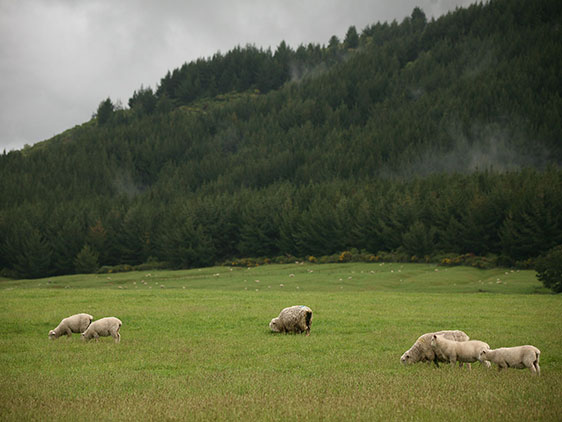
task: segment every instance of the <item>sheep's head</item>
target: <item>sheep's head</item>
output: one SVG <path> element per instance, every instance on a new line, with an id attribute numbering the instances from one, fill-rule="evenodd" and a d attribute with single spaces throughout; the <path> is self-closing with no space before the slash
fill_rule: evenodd
<path id="1" fill-rule="evenodd" d="M 48 338 L 52 340 L 56 339 L 56 332 L 54 330 L 50 330 L 48 336 L 50 337 Z"/>
<path id="2" fill-rule="evenodd" d="M 406 351 L 402 356 L 401 355 L 400 362 L 405 365 L 412 363 L 412 358 L 409 352 L 410 351 Z"/>
<path id="3" fill-rule="evenodd" d="M 83 341 L 86 341 L 87 339 L 86 334 L 84 331 L 82 334 L 81 332 L 81 337 Z"/>
<path id="4" fill-rule="evenodd" d="M 279 318 L 277 317 L 278 318 L 273 318 L 269 324 L 270 329 L 274 332 L 281 332 L 281 330 L 279 322 Z"/>
<path id="5" fill-rule="evenodd" d="M 487 360 L 487 351 L 489 351 L 485 349 L 483 350 L 479 353 L 479 356 L 480 360 Z"/>

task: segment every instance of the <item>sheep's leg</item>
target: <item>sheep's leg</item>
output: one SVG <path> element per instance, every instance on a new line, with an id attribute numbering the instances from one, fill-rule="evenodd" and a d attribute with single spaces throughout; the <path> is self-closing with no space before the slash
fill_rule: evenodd
<path id="1" fill-rule="evenodd" d="M 540 369 L 539 362 L 537 359 L 533 364 L 535 368 L 537 376 L 538 375 L 540 375 Z"/>
<path id="2" fill-rule="evenodd" d="M 527 358 L 523 360 L 523 364 L 528 368 L 532 374 L 537 374 L 537 369 L 535 365 L 537 364 L 537 361 L 530 358 Z"/>
<path id="3" fill-rule="evenodd" d="M 435 357 L 433 361 L 433 362 L 438 369 L 439 367 L 439 365 L 437 357 Z"/>
<path id="4" fill-rule="evenodd" d="M 523 361 L 523 365 L 524 363 L 525 367 L 529 368 L 530 372 L 533 374 L 537 374 L 537 370 L 535 366 L 536 362 L 537 361 L 530 359 L 532 358 L 525 358 Z"/>
<path id="5" fill-rule="evenodd" d="M 99 334 L 96 332 L 94 332 L 93 335 L 95 341 L 97 342 L 99 338 Z"/>
<path id="6" fill-rule="evenodd" d="M 67 339 L 70 339 L 72 335 L 72 333 L 70 329 L 68 328 L 66 328 L 64 335 L 68 336 L 67 337 Z"/>
<path id="7" fill-rule="evenodd" d="M 115 332 L 113 333 L 112 334 L 113 338 L 114 338 L 115 343 L 119 343 L 120 341 L 120 334 L 119 332 Z"/>

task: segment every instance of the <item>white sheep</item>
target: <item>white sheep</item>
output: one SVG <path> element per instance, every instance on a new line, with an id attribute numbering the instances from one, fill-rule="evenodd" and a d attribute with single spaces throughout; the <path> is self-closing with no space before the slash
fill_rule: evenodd
<path id="1" fill-rule="evenodd" d="M 72 333 L 82 333 L 88 328 L 91 323 L 93 319 L 92 315 L 84 313 L 79 313 L 63 319 L 61 321 L 55 329 L 49 331 L 48 337 L 53 340 L 63 335 L 70 337 Z"/>
<path id="2" fill-rule="evenodd" d="M 523 345 L 525 346 L 507 347 L 481 351 L 480 358 L 486 361 L 495 363 L 498 367 L 498 371 L 500 371 L 504 368 L 515 368 L 520 369 L 529 368 L 530 372 L 534 374 L 540 375 L 540 368 L 539 364 L 540 354 L 540 350 L 532 345 Z"/>
<path id="3" fill-rule="evenodd" d="M 431 341 L 431 346 L 436 354 L 442 355 L 445 359 L 454 365 L 457 361 L 460 363 L 467 363 L 470 370 L 470 363 L 478 361 L 489 369 L 490 363 L 481 359 L 480 354 L 483 350 L 487 350 L 491 347 L 486 343 L 481 341 L 475 340 L 462 341 L 460 342 L 448 340 L 443 335 L 433 334 Z"/>
<path id="4" fill-rule="evenodd" d="M 269 324 L 270 329 L 274 332 L 285 333 L 300 333 L 305 332 L 308 337 L 310 334 L 312 315 L 312 311 L 309 307 L 302 305 L 295 306 L 284 308 L 280 313 L 278 317 L 273 318 Z"/>
<path id="5" fill-rule="evenodd" d="M 97 341 L 100 336 L 104 337 L 108 336 L 112 336 L 117 344 L 120 342 L 120 335 L 119 330 L 122 324 L 122 323 L 118 318 L 112 317 L 106 317 L 95 321 L 91 323 L 87 330 L 82 333 L 82 337 L 85 341 L 89 340 L 93 338 Z"/>
<path id="6" fill-rule="evenodd" d="M 433 362 L 438 368 L 438 361 L 442 362 L 446 361 L 444 357 L 436 354 L 431 346 L 431 339 L 434 334 L 441 334 L 450 340 L 459 341 L 465 341 L 469 340 L 469 336 L 461 330 L 444 330 L 442 331 L 428 333 L 421 335 L 412 346 L 411 348 L 404 352 L 400 359 L 402 364 L 410 364 L 420 362 Z"/>

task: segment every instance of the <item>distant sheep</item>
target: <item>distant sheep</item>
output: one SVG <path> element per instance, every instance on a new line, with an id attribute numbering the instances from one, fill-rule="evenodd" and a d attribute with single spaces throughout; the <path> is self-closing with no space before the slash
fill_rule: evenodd
<path id="1" fill-rule="evenodd" d="M 310 334 L 312 315 L 312 311 L 308 306 L 298 305 L 283 309 L 277 318 L 273 318 L 269 324 L 270 329 L 274 332 L 285 333 L 300 333 L 305 332 L 308 337 Z"/>
<path id="2" fill-rule="evenodd" d="M 432 333 L 426 333 L 419 337 L 410 349 L 409 349 L 401 356 L 400 360 L 403 365 L 421 362 L 433 362 L 438 368 L 438 361 L 443 362 L 447 360 L 444 357 L 436 355 L 431 346 L 431 339 L 434 334 L 442 334 L 445 338 L 456 341 L 465 341 L 469 340 L 469 336 L 461 330 L 445 330 Z"/>
<path id="3" fill-rule="evenodd" d="M 79 313 L 66 318 L 62 319 L 58 326 L 54 329 L 49 331 L 48 337 L 53 340 L 63 335 L 70 337 L 72 333 L 82 333 L 88 328 L 91 323 L 93 319 L 92 315 L 84 313 Z"/>
<path id="4" fill-rule="evenodd" d="M 494 363 L 498 366 L 498 371 L 500 371 L 504 368 L 515 368 L 520 369 L 529 368 L 530 372 L 534 374 L 540 375 L 540 369 L 539 362 L 541 353 L 539 349 L 531 345 L 524 345 L 526 346 L 508 347 L 481 351 L 480 356 L 481 359 Z"/>
<path id="5" fill-rule="evenodd" d="M 117 344 L 120 342 L 120 335 L 119 331 L 122 323 L 118 318 L 112 317 L 105 317 L 91 323 L 87 330 L 82 333 L 82 338 L 87 341 L 93 338 L 97 341 L 100 336 L 103 337 L 112 336 Z"/>
<path id="6" fill-rule="evenodd" d="M 448 361 L 454 365 L 457 361 L 460 363 L 467 363 L 470 370 L 470 363 L 478 361 L 488 368 L 490 367 L 490 363 L 481 359 L 480 354 L 483 351 L 490 349 L 490 346 L 484 342 L 476 340 L 471 340 L 459 342 L 446 339 L 443 335 L 433 334 L 431 342 L 431 346 L 436 354 L 443 356 Z"/>

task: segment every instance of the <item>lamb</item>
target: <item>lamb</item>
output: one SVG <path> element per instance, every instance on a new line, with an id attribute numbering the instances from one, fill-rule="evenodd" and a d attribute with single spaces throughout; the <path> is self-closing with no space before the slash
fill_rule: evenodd
<path id="1" fill-rule="evenodd" d="M 465 341 L 469 340 L 469 336 L 461 330 L 445 330 L 432 333 L 426 333 L 419 337 L 410 349 L 409 349 L 401 356 L 400 360 L 402 364 L 410 364 L 420 362 L 433 362 L 439 368 L 439 361 L 443 362 L 447 360 L 442 356 L 436 354 L 431 346 L 431 339 L 434 334 L 442 334 L 445 338 L 456 341 Z"/>
<path id="2" fill-rule="evenodd" d="M 540 375 L 540 368 L 539 364 L 540 354 L 540 350 L 532 345 L 523 345 L 525 346 L 507 347 L 489 350 L 484 350 L 480 352 L 480 358 L 488 363 L 491 362 L 495 363 L 498 367 L 498 371 L 500 371 L 504 368 L 514 368 L 521 369 L 528 368 L 532 374 Z"/>
<path id="3" fill-rule="evenodd" d="M 49 331 L 48 337 L 53 340 L 63 335 L 70 337 L 72 333 L 81 333 L 85 331 L 90 325 L 93 319 L 93 316 L 85 313 L 79 313 L 63 319 L 61 321 L 55 329 Z"/>
<path id="4" fill-rule="evenodd" d="M 282 310 L 277 318 L 273 318 L 269 324 L 270 329 L 274 332 L 285 333 L 299 333 L 306 332 L 306 336 L 310 335 L 312 315 L 312 311 L 309 307 L 302 305 L 296 305 L 298 306 L 287 307 Z"/>
<path id="5" fill-rule="evenodd" d="M 89 326 L 87 330 L 82 333 L 83 340 L 87 341 L 93 338 L 97 341 L 100 336 L 112 336 L 117 344 L 120 342 L 120 335 L 119 330 L 122 324 L 122 323 L 118 318 L 112 317 L 106 317 L 95 321 Z"/>
<path id="6" fill-rule="evenodd" d="M 433 334 L 431 341 L 431 346 L 437 355 L 438 354 L 443 355 L 443 357 L 454 365 L 457 361 L 461 363 L 468 363 L 468 367 L 470 370 L 470 363 L 478 361 L 489 369 L 490 363 L 481 359 L 480 354 L 483 350 L 490 350 L 490 346 L 484 342 L 476 340 L 471 340 L 459 342 L 446 339 L 443 335 Z"/>

